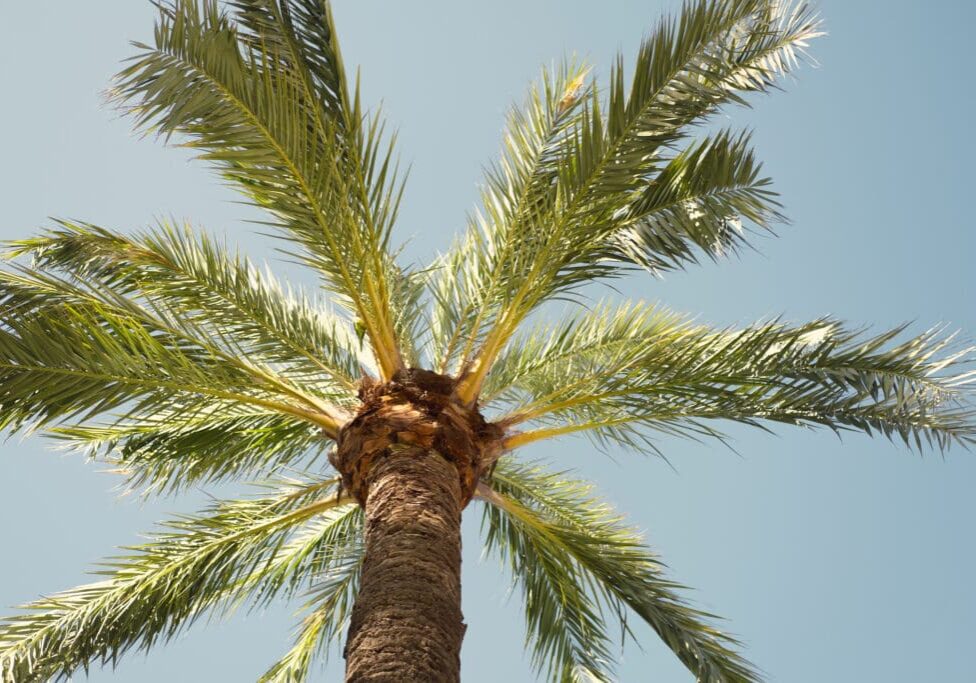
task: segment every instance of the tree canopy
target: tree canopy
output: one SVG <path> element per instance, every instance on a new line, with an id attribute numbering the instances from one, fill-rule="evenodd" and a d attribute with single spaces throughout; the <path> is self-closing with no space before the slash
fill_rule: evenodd
<path id="1" fill-rule="evenodd" d="M 323 457 L 355 410 L 362 377 L 388 380 L 407 368 L 424 367 L 457 378 L 457 395 L 505 430 L 504 451 L 479 486 L 485 546 L 509 568 L 522 597 L 528 644 L 539 675 L 554 681 L 613 681 L 613 634 L 628 631 L 634 615 L 648 624 L 699 680 L 711 683 L 760 680 L 715 618 L 692 607 L 640 534 L 574 475 L 519 456 L 519 447 L 568 434 L 585 435 L 600 449 L 660 454 L 666 438 L 723 438 L 722 424 L 820 426 L 882 435 L 919 451 L 974 444 L 976 423 L 967 365 L 973 353 L 941 328 L 910 334 L 905 327 L 873 333 L 828 317 L 800 325 L 775 319 L 740 328 L 714 328 L 656 305 L 610 298 L 587 306 L 582 290 L 643 269 L 653 276 L 732 255 L 785 219 L 747 133 L 713 127 L 716 114 L 769 90 L 802 63 L 808 43 L 822 33 L 818 18 L 806 4 L 761 0 L 690 0 L 648 34 L 634 60 L 616 59 L 602 88 L 587 65 L 568 60 L 546 71 L 509 115 L 501 156 L 488 167 L 479 204 L 463 234 L 430 265 L 401 264 L 392 236 L 403 186 L 395 146 L 380 112 L 363 105 L 358 80 L 347 78 L 327 0 L 162 0 L 152 42 L 140 44 L 112 87 L 113 97 L 141 130 L 190 148 L 266 215 L 294 255 L 319 276 L 326 296 L 299 292 L 201 230 L 164 222 L 142 231 L 118 232 L 83 221 L 61 220 L 40 235 L 8 244 L 0 280 L 0 427 L 41 432 L 113 465 L 131 487 L 155 495 L 223 481 L 260 481 L 267 491 L 259 497 L 218 502 L 199 515 L 166 522 L 151 538 L 100 567 L 100 581 L 39 600 L 0 624 L 0 677 L 6 683 L 43 680 L 170 639 L 200 616 L 302 594 L 308 605 L 294 645 L 260 680 L 300 682 L 344 627 L 357 590 L 362 516 Z M 569 314 L 553 323 L 544 305 L 565 301 Z"/>

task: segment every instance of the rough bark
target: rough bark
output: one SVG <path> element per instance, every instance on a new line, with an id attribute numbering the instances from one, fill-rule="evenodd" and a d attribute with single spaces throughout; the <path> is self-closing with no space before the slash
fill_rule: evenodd
<path id="1" fill-rule="evenodd" d="M 460 513 L 471 498 L 482 474 L 500 454 L 502 429 L 485 421 L 477 406 L 464 405 L 454 394 L 456 379 L 421 369 L 400 370 L 387 382 L 364 379 L 359 388 L 360 406 L 355 417 L 341 428 L 330 461 L 342 475 L 343 487 L 365 508 L 365 554 L 359 593 L 353 610 L 345 652 L 348 683 L 458 683 L 460 672 L 460 649 L 464 631 L 460 599 Z"/>
<path id="2" fill-rule="evenodd" d="M 460 648 L 465 629 L 461 611 L 461 549 L 460 526 L 463 495 L 456 465 L 433 450 L 407 445 L 391 447 L 384 456 L 373 461 L 368 476 L 368 496 L 365 501 L 365 555 L 359 592 L 353 612 L 345 650 L 347 683 L 458 683 L 460 679 Z"/>
<path id="3" fill-rule="evenodd" d="M 426 451 L 434 450 L 453 463 L 460 481 L 463 505 L 470 501 L 481 474 L 500 453 L 502 432 L 500 427 L 485 421 L 477 406 L 466 406 L 457 401 L 453 392 L 455 379 L 421 369 L 409 369 L 397 373 L 389 382 L 381 383 L 364 379 L 359 390 L 360 406 L 355 417 L 340 429 L 336 449 L 330 456 L 331 462 L 342 475 L 344 488 L 364 506 L 369 492 L 368 480 L 375 462 L 385 457 L 392 445 L 419 447 Z"/>

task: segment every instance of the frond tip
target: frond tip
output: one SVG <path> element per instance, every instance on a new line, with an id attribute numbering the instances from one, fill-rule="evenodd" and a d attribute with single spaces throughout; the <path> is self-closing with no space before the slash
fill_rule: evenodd
<path id="1" fill-rule="evenodd" d="M 483 201 L 483 215 L 459 248 L 482 242 L 487 255 L 465 259 L 455 277 L 476 289 L 463 295 L 479 303 L 478 323 L 463 331 L 468 345 L 459 395 L 474 402 L 496 358 L 521 322 L 544 301 L 567 295 L 595 280 L 615 277 L 636 264 L 657 272 L 697 261 L 696 249 L 714 258 L 734 250 L 745 241 L 744 221 L 766 229 L 779 218 L 778 206 L 744 137 L 723 133 L 675 155 L 674 151 L 697 125 L 726 105 L 746 103 L 746 94 L 766 91 L 797 65 L 808 41 L 820 35 L 818 20 L 804 5 L 756 0 L 703 0 L 685 3 L 678 18 L 664 21 L 640 48 L 629 89 L 625 83 L 622 58 L 614 66 L 605 103 L 594 88 L 580 99 L 572 80 L 546 108 L 531 100 L 526 114 L 513 117 L 504 162 L 490 173 Z M 558 117 L 539 117 L 538 111 L 556 111 Z"/>
<path id="2" fill-rule="evenodd" d="M 540 467 L 505 460 L 500 462 L 489 483 L 481 486 L 478 495 L 486 504 L 483 524 L 488 548 L 495 549 L 508 564 L 525 597 L 526 622 L 535 665 L 555 683 L 613 680 L 606 630 L 608 617 L 619 623 L 622 633 L 629 633 L 626 612 L 632 611 L 649 624 L 701 683 L 756 683 L 759 679 L 753 668 L 736 653 L 737 641 L 708 623 L 712 616 L 689 607 L 677 593 L 684 588 L 664 576 L 660 562 L 646 548 L 638 532 L 625 526 L 612 508 L 592 496 L 588 483 L 567 479 L 564 472 L 547 472 Z"/>
<path id="3" fill-rule="evenodd" d="M 141 51 L 116 78 L 114 98 L 135 120 L 138 127 L 165 136 L 186 136 L 186 146 L 196 149 L 257 206 L 271 212 L 274 224 L 303 248 L 302 259 L 319 273 L 338 301 L 363 322 L 383 375 L 387 378 L 402 365 L 390 311 L 393 281 L 397 276 L 388 247 L 401 191 L 391 142 L 384 135 L 382 123 L 364 112 L 357 93 L 350 94 L 326 2 L 242 1 L 233 3 L 237 15 L 228 14 L 215 0 L 174 0 L 160 3 L 153 45 L 136 44 Z"/>
<path id="4" fill-rule="evenodd" d="M 309 572 L 325 569 L 359 526 L 349 526 L 345 515 L 330 512 L 355 509 L 350 502 L 334 494 L 335 481 L 288 488 L 269 498 L 220 503 L 207 515 L 175 521 L 144 545 L 128 549 L 131 554 L 111 559 L 99 572 L 107 578 L 24 606 L 25 613 L 0 621 L 0 679 L 5 683 L 25 683 L 45 680 L 58 675 L 69 676 L 77 668 L 99 659 L 104 663 L 115 662 L 121 653 L 133 647 L 149 648 L 160 639 L 168 640 L 204 611 L 251 596 L 263 598 L 308 584 Z M 316 515 L 324 514 L 327 525 L 309 535 L 292 535 Z"/>
<path id="5" fill-rule="evenodd" d="M 362 546 L 357 544 L 354 552 L 349 553 L 339 559 L 315 586 L 311 599 L 306 606 L 308 610 L 301 623 L 294 646 L 259 679 L 259 683 L 304 683 L 309 679 L 312 665 L 317 656 L 326 654 L 328 645 L 339 636 L 347 625 L 358 588 L 362 557 Z"/>
<path id="6" fill-rule="evenodd" d="M 488 385 L 488 398 L 511 407 L 501 421 L 508 425 L 531 424 L 533 428 L 510 437 L 509 448 L 562 434 L 585 432 L 601 440 L 640 449 L 653 446 L 648 437 L 654 433 L 691 437 L 723 437 L 713 424 L 725 420 L 761 427 L 768 423 L 817 426 L 882 434 L 921 451 L 924 445 L 944 451 L 953 445 L 966 446 L 976 443 L 976 409 L 971 388 L 976 377 L 968 368 L 976 349 L 955 346 L 954 337 L 937 328 L 903 340 L 904 325 L 872 336 L 827 318 L 794 327 L 777 321 L 736 329 L 716 330 L 642 303 L 599 307 L 558 326 L 537 329 L 513 342 L 497 364 L 497 383 Z"/>
<path id="7" fill-rule="evenodd" d="M 348 81 L 328 0 L 151 0 L 158 11 L 154 34 L 115 78 L 112 98 L 140 129 L 194 150 L 250 201 L 317 275 L 338 310 L 292 290 L 210 237 L 164 222 L 146 232 L 122 235 L 89 223 L 64 221 L 40 236 L 6 245 L 10 262 L 0 270 L 0 429 L 39 429 L 110 463 L 135 487 L 170 493 L 197 484 L 273 476 L 314 459 L 331 443 L 385 453 L 397 441 L 428 449 L 464 437 L 464 455 L 491 451 L 462 472 L 465 504 L 476 485 L 487 547 L 506 563 L 523 594 L 527 641 L 535 668 L 555 683 L 614 681 L 613 627 L 626 639 L 636 613 L 702 683 L 756 683 L 758 675 L 712 616 L 689 605 L 640 535 L 581 481 L 497 454 L 544 439 L 581 432 L 606 445 L 657 452 L 656 436 L 724 438 L 714 423 L 729 421 L 765 429 L 775 423 L 884 434 L 918 449 L 976 445 L 975 348 L 959 348 L 941 328 L 906 337 L 904 327 L 870 334 L 827 318 L 800 325 L 764 321 L 742 328 L 714 329 L 644 303 L 596 306 L 527 331 L 527 322 L 555 300 L 579 304 L 587 287 L 642 269 L 656 275 L 736 253 L 787 219 L 746 133 L 711 127 L 716 114 L 774 88 L 803 62 L 808 42 L 822 34 L 816 13 L 797 0 L 687 0 L 643 40 L 631 67 L 618 57 L 601 88 L 586 65 L 567 60 L 548 70 L 508 117 L 501 157 L 490 167 L 466 234 L 428 269 L 404 267 L 391 243 L 403 188 L 394 142 L 379 114 L 361 102 L 359 83 Z M 316 483 L 270 481 L 264 498 L 219 502 L 202 515 L 180 518 L 101 566 L 103 580 L 37 600 L 0 623 L 0 683 L 45 681 L 171 638 L 200 616 L 305 593 L 308 598 L 294 644 L 262 677 L 263 683 L 300 683 L 350 622 L 364 561 L 364 512 L 338 482 L 315 473 Z M 430 426 L 430 442 L 391 424 L 387 412 Z M 404 378 L 432 370 L 443 392 Z M 349 429 L 372 419 L 358 440 Z"/>

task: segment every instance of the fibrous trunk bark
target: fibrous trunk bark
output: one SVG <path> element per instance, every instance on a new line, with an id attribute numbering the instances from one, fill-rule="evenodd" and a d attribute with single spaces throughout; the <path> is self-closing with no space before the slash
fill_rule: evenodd
<path id="1" fill-rule="evenodd" d="M 347 683 L 458 683 L 460 679 L 460 648 L 465 629 L 461 611 L 461 552 L 460 521 L 464 500 L 456 466 L 435 451 L 414 446 L 397 446 L 373 464 L 368 475 L 368 497 L 365 502 L 364 559 L 359 593 L 352 615 L 345 651 Z"/>

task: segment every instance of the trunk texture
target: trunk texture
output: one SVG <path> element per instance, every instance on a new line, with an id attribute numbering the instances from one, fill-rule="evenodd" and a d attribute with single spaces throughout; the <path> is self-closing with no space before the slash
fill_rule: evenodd
<path id="1" fill-rule="evenodd" d="M 413 367 L 399 371 L 386 383 L 364 378 L 359 387 L 360 406 L 355 417 L 341 428 L 329 460 L 342 475 L 343 487 L 364 507 L 366 520 L 364 532 L 365 553 L 359 592 L 352 614 L 345 652 L 347 683 L 460 683 L 460 649 L 465 629 L 461 611 L 460 565 L 461 561 L 460 513 L 471 499 L 483 471 L 501 453 L 503 429 L 486 421 L 475 406 L 460 403 L 454 395 L 455 379 Z"/>
<path id="2" fill-rule="evenodd" d="M 368 476 L 368 497 L 365 503 L 365 555 L 358 597 L 352 615 L 345 651 L 347 683 L 460 683 L 460 648 L 465 629 L 461 611 L 461 549 L 460 524 L 464 498 L 456 466 L 435 451 L 419 447 L 397 446 L 373 463 Z"/>

